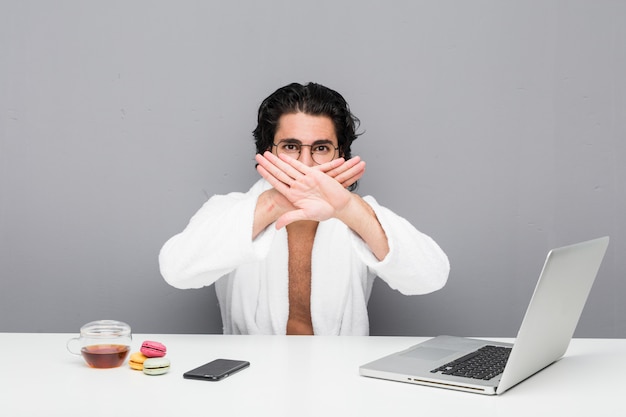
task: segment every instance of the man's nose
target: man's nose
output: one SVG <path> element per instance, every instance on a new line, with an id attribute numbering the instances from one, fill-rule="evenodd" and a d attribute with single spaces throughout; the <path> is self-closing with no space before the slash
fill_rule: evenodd
<path id="1" fill-rule="evenodd" d="M 300 153 L 298 157 L 298 160 L 304 164 L 310 167 L 316 165 L 312 157 L 312 154 L 310 148 L 305 146 L 301 146 Z"/>

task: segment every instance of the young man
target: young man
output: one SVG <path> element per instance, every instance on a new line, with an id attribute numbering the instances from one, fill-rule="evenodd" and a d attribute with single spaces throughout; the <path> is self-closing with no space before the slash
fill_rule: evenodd
<path id="1" fill-rule="evenodd" d="M 215 283 L 225 334 L 286 334 L 369 335 L 367 305 L 374 279 L 378 276 L 393 288 L 407 295 L 428 293 L 440 289 L 448 279 L 449 265 L 446 255 L 432 239 L 417 230 L 404 219 L 378 204 L 372 196 L 361 197 L 352 191 L 365 169 L 365 163 L 358 157 L 351 158 L 351 144 L 357 137 L 355 130 L 358 123 L 341 94 L 318 84 L 299 85 L 294 83 L 279 89 L 262 102 L 255 131 L 257 169 L 262 178 L 247 192 L 212 196 L 193 217 L 185 230 L 167 241 L 160 253 L 161 272 L 167 282 L 178 288 L 197 288 Z"/>

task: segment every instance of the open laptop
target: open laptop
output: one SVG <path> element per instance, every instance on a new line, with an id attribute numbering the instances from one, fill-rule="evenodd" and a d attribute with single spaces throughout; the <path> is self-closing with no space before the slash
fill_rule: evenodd
<path id="1" fill-rule="evenodd" d="M 567 349 L 609 243 L 608 236 L 551 250 L 548 254 L 537 284 L 514 344 L 450 336 L 438 336 L 404 350 L 371 362 L 360 367 L 360 375 L 397 381 L 491 395 L 500 394 L 561 358 Z M 480 361 L 488 361 L 502 364 L 500 370 L 483 370 Z"/>

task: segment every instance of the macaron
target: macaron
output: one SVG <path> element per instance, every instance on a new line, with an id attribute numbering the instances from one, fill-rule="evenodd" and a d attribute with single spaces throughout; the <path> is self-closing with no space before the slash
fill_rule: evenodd
<path id="1" fill-rule="evenodd" d="M 133 352 L 129 358 L 129 365 L 132 369 L 137 370 L 143 370 L 143 366 L 144 362 L 147 358 L 143 353 L 139 352 Z"/>
<path id="2" fill-rule="evenodd" d="M 146 357 L 151 358 L 156 358 L 165 356 L 167 351 L 166 346 L 159 342 L 153 341 L 144 341 L 141 346 L 140 350 Z"/>
<path id="3" fill-rule="evenodd" d="M 164 374 L 168 372 L 170 368 L 170 360 L 161 356 L 160 358 L 149 358 L 144 361 L 143 366 L 143 370 L 144 374 L 149 375 L 160 375 Z"/>

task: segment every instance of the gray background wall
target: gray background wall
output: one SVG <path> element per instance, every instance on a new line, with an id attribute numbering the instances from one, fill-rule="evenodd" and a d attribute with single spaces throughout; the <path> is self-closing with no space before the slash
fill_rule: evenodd
<path id="1" fill-rule="evenodd" d="M 626 119 L 626 1 L 274 1 L 36 1 L 2 0 L 0 12 L 0 331 L 75 332 L 82 323 L 104 317 L 128 321 L 136 332 L 222 332 L 214 288 L 181 291 L 169 287 L 160 277 L 156 256 L 165 240 L 182 229 L 199 206 L 212 194 L 246 190 L 256 178 L 251 135 L 259 102 L 276 88 L 292 81 L 316 81 L 341 91 L 361 120 L 364 133 L 353 146 L 368 164 L 359 192 L 373 196 L 435 238 L 449 255 L 453 267 L 448 284 L 440 293 L 406 298 L 377 283 L 370 304 L 371 334 L 514 336 L 549 248 L 607 234 L 612 241 L 576 334 L 581 337 L 626 337 L 625 276 L 626 222 Z"/>

